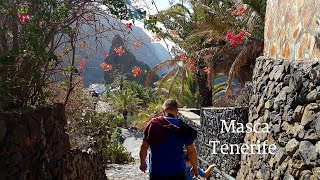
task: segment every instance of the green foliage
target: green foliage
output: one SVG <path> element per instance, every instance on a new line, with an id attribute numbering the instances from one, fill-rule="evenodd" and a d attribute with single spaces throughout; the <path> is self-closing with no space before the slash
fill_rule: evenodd
<path id="1" fill-rule="evenodd" d="M 118 127 L 123 127 L 124 125 L 124 118 L 122 114 L 119 114 L 112 119 L 113 124 L 117 125 L 115 126 Z"/>
<path id="2" fill-rule="evenodd" d="M 140 106 L 142 102 L 142 100 L 138 98 L 137 99 L 137 94 L 128 89 L 124 89 L 126 90 L 121 90 L 113 92 L 113 93 L 109 99 L 112 104 L 112 106 L 120 112 L 126 111 L 129 112 L 133 112 L 137 111 Z"/>
<path id="3" fill-rule="evenodd" d="M 113 133 L 112 136 L 111 140 L 107 139 L 102 139 L 99 143 L 101 147 L 101 151 L 103 156 L 109 164 L 110 163 L 115 163 L 119 164 L 128 163 L 134 160 L 133 159 L 130 153 L 126 151 L 126 150 L 121 143 L 117 140 L 117 136 L 120 136 L 116 133 Z"/>
<path id="4" fill-rule="evenodd" d="M 69 126 L 69 133 L 73 136 L 79 136 L 76 138 L 81 138 L 82 135 L 86 139 L 81 139 L 81 141 L 89 141 L 87 142 L 80 142 L 84 144 L 89 144 L 90 147 L 97 151 L 101 153 L 106 161 L 110 163 L 127 163 L 133 161 L 131 156 L 122 145 L 123 139 L 119 132 L 121 131 L 117 127 L 120 122 L 121 117 L 117 116 L 113 117 L 113 115 L 105 113 L 99 114 L 92 111 L 87 111 L 83 117 L 78 121 L 78 126 L 74 126 L 71 130 Z M 118 122 L 112 120 L 119 118 Z"/>
<path id="5" fill-rule="evenodd" d="M 243 0 L 244 3 L 250 5 L 251 8 L 253 8 L 253 10 L 257 12 L 261 17 L 263 20 L 265 17 L 266 10 L 267 4 L 267 0 Z"/>
<path id="6" fill-rule="evenodd" d="M 136 119 L 135 126 L 139 128 L 139 129 L 143 129 L 148 121 L 152 118 L 157 116 L 161 115 L 162 107 L 162 102 L 158 101 L 154 102 L 151 102 L 147 104 L 148 107 L 139 112 Z"/>

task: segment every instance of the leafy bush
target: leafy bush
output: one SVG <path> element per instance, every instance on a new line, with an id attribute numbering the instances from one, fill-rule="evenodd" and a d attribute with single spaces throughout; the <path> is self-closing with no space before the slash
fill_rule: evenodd
<path id="1" fill-rule="evenodd" d="M 132 158 L 130 153 L 125 150 L 127 149 L 125 149 L 120 141 L 121 135 L 116 131 L 112 133 L 111 139 L 104 138 L 100 139 L 100 140 L 98 143 L 99 148 L 103 156 L 107 162 L 112 163 L 122 164 L 123 163 L 128 163 L 134 160 Z"/>

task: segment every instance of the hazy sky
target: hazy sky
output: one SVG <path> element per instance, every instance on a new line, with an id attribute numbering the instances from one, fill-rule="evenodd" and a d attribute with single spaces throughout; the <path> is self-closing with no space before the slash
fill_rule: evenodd
<path id="1" fill-rule="evenodd" d="M 157 6 L 159 9 L 159 10 L 163 10 L 169 8 L 170 7 L 169 2 L 168 0 L 155 0 L 155 2 Z"/>
<path id="2" fill-rule="evenodd" d="M 156 9 L 154 5 L 150 2 L 152 2 L 152 0 L 132 0 L 130 1 L 138 7 L 147 9 L 147 13 L 149 10 L 151 14 L 155 14 L 156 13 Z M 164 10 L 169 8 L 170 7 L 169 0 L 160 0 L 154 0 L 155 3 L 159 11 L 160 10 Z M 170 0 L 171 1 L 175 2 L 173 3 L 180 2 L 181 2 L 181 0 Z"/>

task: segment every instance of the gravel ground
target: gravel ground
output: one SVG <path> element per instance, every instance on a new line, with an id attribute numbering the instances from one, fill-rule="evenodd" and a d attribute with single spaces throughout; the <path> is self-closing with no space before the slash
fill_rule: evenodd
<path id="1" fill-rule="evenodd" d="M 130 152 L 135 161 L 129 164 L 119 165 L 121 164 L 111 164 L 107 166 L 106 173 L 108 179 L 111 180 L 147 180 L 150 174 L 141 172 L 139 168 L 140 163 L 139 162 L 139 155 L 140 147 L 142 139 L 142 134 L 137 132 L 133 130 L 122 129 L 122 133 L 125 138 L 126 138 L 123 144 L 126 149 Z"/>

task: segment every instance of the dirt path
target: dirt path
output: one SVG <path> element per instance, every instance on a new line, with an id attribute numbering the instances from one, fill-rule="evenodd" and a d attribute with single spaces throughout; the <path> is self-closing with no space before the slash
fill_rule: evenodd
<path id="1" fill-rule="evenodd" d="M 142 135 L 141 133 L 137 133 L 133 130 L 122 129 L 122 133 L 125 138 L 126 138 L 123 144 L 126 149 L 130 152 L 135 161 L 129 164 L 120 165 L 118 164 L 111 164 L 107 166 L 106 173 L 108 179 L 111 180 L 147 180 L 149 176 L 148 177 L 148 173 L 144 173 L 139 170 L 139 152 L 142 139 Z"/>

